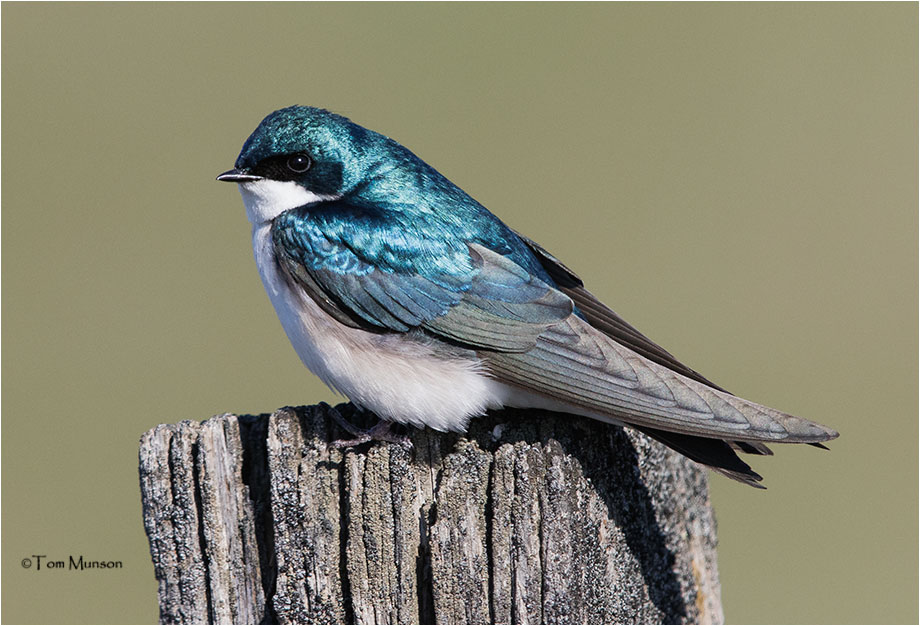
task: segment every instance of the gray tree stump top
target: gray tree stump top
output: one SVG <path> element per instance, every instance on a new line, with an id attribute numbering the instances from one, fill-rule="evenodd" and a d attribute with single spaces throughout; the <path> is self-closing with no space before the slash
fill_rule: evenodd
<path id="1" fill-rule="evenodd" d="M 382 442 L 339 451 L 327 443 L 347 435 L 333 425 L 327 404 L 253 416 L 220 415 L 205 421 L 158 426 L 143 436 L 139 453 L 144 520 L 159 586 L 161 623 L 722 623 L 715 545 L 715 526 L 704 469 L 638 433 L 584 419 L 534 412 L 503 411 L 475 420 L 466 436 L 412 430 L 413 451 Z M 349 404 L 337 407 L 345 417 L 361 420 Z"/>

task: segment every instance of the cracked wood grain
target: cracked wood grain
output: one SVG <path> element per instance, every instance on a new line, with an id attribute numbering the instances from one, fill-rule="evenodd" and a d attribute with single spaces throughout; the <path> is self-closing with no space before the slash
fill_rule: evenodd
<path id="1" fill-rule="evenodd" d="M 475 420 L 466 435 L 411 430 L 412 450 L 381 442 L 339 451 L 327 442 L 347 435 L 334 426 L 329 412 L 335 409 L 353 421 L 367 420 L 349 405 L 286 408 L 261 416 L 219 415 L 204 422 L 157 426 L 142 437 L 140 448 L 140 474 L 144 521 L 159 587 L 160 623 L 722 623 L 715 545 L 715 527 L 705 470 L 640 434 L 589 420 L 539 412 L 501 411 Z"/>

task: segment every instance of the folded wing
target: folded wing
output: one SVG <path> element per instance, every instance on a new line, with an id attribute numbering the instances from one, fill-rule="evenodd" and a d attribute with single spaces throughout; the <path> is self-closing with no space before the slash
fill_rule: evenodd
<path id="1" fill-rule="evenodd" d="M 623 320 L 584 289 L 577 276 L 538 245 L 522 237 L 549 276 L 542 279 L 482 243 L 470 243 L 460 252 L 450 240 L 413 238 L 411 250 L 382 248 L 378 255 L 348 239 L 348 228 L 329 229 L 297 211 L 276 218 L 272 231 L 276 255 L 289 276 L 340 322 L 374 332 L 407 332 L 415 328 L 477 352 L 492 376 L 509 385 L 557 400 L 577 412 L 613 422 L 627 423 L 690 457 L 736 479 L 753 484 L 761 478 L 736 456 L 735 449 L 756 454 L 771 454 L 764 442 L 821 442 L 838 436 L 835 432 L 820 425 L 731 395 L 683 364 Z M 452 259 L 452 263 L 406 263 L 406 259 Z"/>

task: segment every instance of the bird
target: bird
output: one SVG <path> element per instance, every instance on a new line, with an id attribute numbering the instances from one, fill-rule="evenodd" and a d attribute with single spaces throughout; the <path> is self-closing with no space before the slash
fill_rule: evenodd
<path id="1" fill-rule="evenodd" d="M 829 427 L 735 396 L 677 360 L 588 291 L 580 277 L 541 245 L 517 232 L 402 144 L 326 109 L 292 105 L 267 115 L 245 141 L 233 168 L 219 175 L 217 181 L 237 183 L 252 230 L 253 252 L 261 279 L 287 336 L 305 366 L 332 389 L 380 419 L 377 425 L 349 444 L 374 438 L 389 440 L 391 424 L 463 433 L 472 419 L 491 410 L 512 407 L 577 415 L 637 430 L 697 462 L 742 483 L 761 488 L 762 478 L 737 453 L 771 455 L 769 443 L 804 443 L 819 447 L 839 434 Z"/>

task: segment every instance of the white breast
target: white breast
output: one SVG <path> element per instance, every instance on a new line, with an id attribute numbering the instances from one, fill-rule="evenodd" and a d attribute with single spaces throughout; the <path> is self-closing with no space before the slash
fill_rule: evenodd
<path id="1" fill-rule="evenodd" d="M 264 285 L 288 337 L 304 364 L 330 387 L 346 396 L 357 405 L 374 412 L 383 419 L 441 430 L 464 430 L 470 418 L 483 414 L 488 408 L 501 408 L 511 389 L 487 376 L 479 359 L 471 352 L 446 357 L 443 351 L 437 354 L 432 346 L 400 334 L 376 334 L 345 326 L 328 315 L 301 289 L 287 280 L 276 262 L 271 241 L 271 220 L 285 210 L 306 204 L 301 201 L 308 192 L 290 188 L 293 183 L 260 182 L 240 184 L 248 215 L 253 224 L 253 246 L 256 262 Z M 325 199 L 314 196 L 309 202 Z"/>

